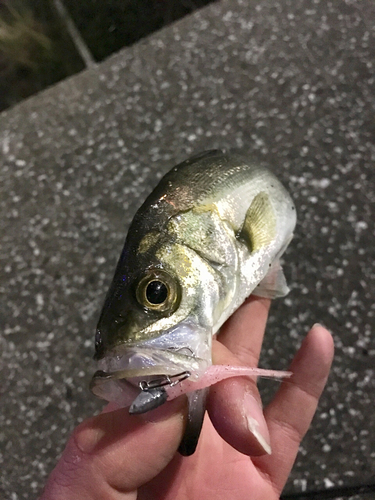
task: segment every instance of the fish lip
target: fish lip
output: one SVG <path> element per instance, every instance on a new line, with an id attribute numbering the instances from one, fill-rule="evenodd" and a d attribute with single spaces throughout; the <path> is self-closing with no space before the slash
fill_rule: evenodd
<path id="1" fill-rule="evenodd" d="M 98 361 L 99 374 L 94 374 L 94 378 L 103 379 L 104 375 L 101 371 L 106 373 L 105 377 L 120 378 L 132 378 L 143 374 L 152 375 L 174 375 L 185 371 L 200 372 L 211 364 L 211 333 L 195 322 L 189 321 L 184 321 L 164 331 L 155 332 L 151 338 L 140 341 L 126 341 L 113 347 L 104 354 Z M 123 372 L 120 377 L 119 371 Z"/>
<path id="2" fill-rule="evenodd" d="M 130 405 L 132 401 L 129 395 L 139 389 L 139 383 L 145 381 L 152 381 L 159 377 L 172 377 L 183 372 L 190 372 L 192 381 L 198 378 L 211 364 L 211 332 L 192 321 L 184 321 L 165 331 L 156 333 L 153 337 L 142 341 L 126 341 L 113 347 L 98 361 L 98 369 L 93 375 L 90 385 L 91 392 L 97 396 L 108 401 L 114 401 L 123 406 Z"/>
<path id="3" fill-rule="evenodd" d="M 188 355 L 175 350 L 173 346 L 169 349 L 159 349 L 152 347 L 144 347 L 125 345 L 121 350 L 117 349 L 110 352 L 103 358 L 99 362 L 99 368 L 94 374 L 92 378 L 92 384 L 95 380 L 103 382 L 112 379 L 129 379 L 141 377 L 168 375 L 175 375 L 183 371 L 200 372 L 211 364 L 204 359 L 197 357 L 190 351 Z"/>
<path id="4" fill-rule="evenodd" d="M 140 382 L 152 381 L 158 377 L 171 377 L 185 371 L 191 375 L 191 379 L 196 379 L 206 370 L 210 362 L 204 359 L 186 355 L 173 353 L 172 360 L 170 359 L 171 351 L 152 348 L 141 348 L 135 346 L 123 350 L 122 356 L 117 355 L 110 358 L 106 358 L 98 363 L 102 365 L 94 374 L 90 383 L 90 389 L 93 394 L 108 401 L 114 401 L 121 406 L 129 406 L 135 398 L 139 392 Z"/>

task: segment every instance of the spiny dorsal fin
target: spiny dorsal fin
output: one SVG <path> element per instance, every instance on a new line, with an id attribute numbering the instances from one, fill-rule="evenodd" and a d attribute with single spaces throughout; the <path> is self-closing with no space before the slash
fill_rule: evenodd
<path id="1" fill-rule="evenodd" d="M 267 193 L 263 192 L 259 192 L 254 198 L 246 214 L 245 220 L 238 236 L 243 239 L 248 246 L 251 252 L 258 250 L 272 242 L 276 235 L 276 219 L 275 214 Z"/>

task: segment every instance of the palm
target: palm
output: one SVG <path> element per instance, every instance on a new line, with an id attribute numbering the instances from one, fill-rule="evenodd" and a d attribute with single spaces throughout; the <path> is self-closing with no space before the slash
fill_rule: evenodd
<path id="1" fill-rule="evenodd" d="M 197 450 L 191 457 L 184 458 L 177 454 L 170 464 L 153 480 L 139 490 L 138 496 L 139 500 L 183 500 L 203 499 L 218 500 L 242 500 L 249 497 L 250 491 L 252 500 L 261 499 L 273 500 L 278 498 L 278 494 L 266 479 L 261 470 L 252 459 L 236 450 L 220 437 L 207 416 L 206 416 Z"/>

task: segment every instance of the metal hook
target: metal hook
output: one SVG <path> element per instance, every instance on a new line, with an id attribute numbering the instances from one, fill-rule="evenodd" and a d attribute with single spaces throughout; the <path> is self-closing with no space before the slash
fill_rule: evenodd
<path id="1" fill-rule="evenodd" d="M 144 381 L 139 382 L 139 388 L 143 391 L 149 391 L 149 390 L 161 388 L 168 385 L 172 387 L 176 385 L 191 376 L 191 374 L 189 371 L 185 371 L 178 374 L 169 376 L 170 375 L 164 375 L 163 377 L 155 379 L 148 381 L 142 380 Z"/>

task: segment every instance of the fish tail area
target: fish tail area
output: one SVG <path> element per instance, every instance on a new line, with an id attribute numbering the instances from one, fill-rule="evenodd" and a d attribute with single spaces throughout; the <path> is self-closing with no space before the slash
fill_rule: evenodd
<path id="1" fill-rule="evenodd" d="M 208 391 L 208 388 L 204 388 L 187 394 L 188 402 L 188 411 L 187 422 L 183 438 L 178 449 L 179 453 L 184 456 L 189 456 L 194 453 L 198 442 L 202 427 L 206 408 L 206 399 Z"/>

